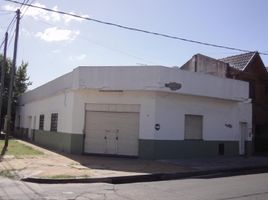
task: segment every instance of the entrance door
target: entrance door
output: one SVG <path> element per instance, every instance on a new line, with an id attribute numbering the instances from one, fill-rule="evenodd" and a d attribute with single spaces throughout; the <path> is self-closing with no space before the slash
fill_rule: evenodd
<path id="1" fill-rule="evenodd" d="M 31 139 L 32 141 L 32 116 L 29 116 L 28 119 L 28 139 Z"/>
<path id="2" fill-rule="evenodd" d="M 36 116 L 34 116 L 33 122 L 32 135 L 32 140 L 34 141 L 35 140 L 35 136 L 36 124 Z"/>
<path id="3" fill-rule="evenodd" d="M 106 144 L 105 153 L 108 154 L 117 154 L 117 138 L 118 138 L 117 134 L 115 130 L 105 130 L 105 136 Z"/>
<path id="4" fill-rule="evenodd" d="M 247 132 L 247 128 L 248 130 L 247 125 L 247 123 L 245 122 L 240 122 L 240 144 L 239 142 L 240 150 L 240 155 L 244 155 L 245 153 L 245 143 Z"/>
<path id="5" fill-rule="evenodd" d="M 84 145 L 84 151 L 87 153 L 91 153 L 110 154 L 119 155 L 138 156 L 138 144 L 139 122 L 139 113 L 123 112 L 107 112 L 91 111 L 87 111 L 86 114 L 85 138 Z"/>

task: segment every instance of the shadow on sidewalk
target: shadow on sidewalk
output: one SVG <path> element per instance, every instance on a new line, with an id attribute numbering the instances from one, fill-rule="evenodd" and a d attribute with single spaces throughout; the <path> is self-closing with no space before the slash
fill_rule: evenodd
<path id="1" fill-rule="evenodd" d="M 110 156 L 96 155 L 77 155 L 65 153 L 49 149 L 49 148 L 39 145 L 38 146 L 48 150 L 72 160 L 89 169 L 104 170 L 110 170 L 115 171 L 135 173 L 154 174 L 161 174 L 163 173 L 168 174 L 193 172 L 204 171 L 211 171 L 213 174 L 215 169 L 217 174 L 217 170 L 229 170 L 249 167 L 251 169 L 260 167 L 264 166 L 268 166 L 268 157 L 256 157 L 248 158 L 239 156 L 235 157 L 220 157 L 185 159 L 161 160 L 146 160 L 137 158 L 121 157 Z M 37 144 L 26 141 L 34 145 L 38 145 Z"/>
<path id="2" fill-rule="evenodd" d="M 61 152 L 57 151 L 35 143 L 28 141 L 23 140 L 23 141 L 52 152 L 64 157 L 72 160 L 89 169 L 98 170 L 108 170 L 121 172 L 138 173 L 144 174 L 161 173 L 171 173 L 189 171 L 189 167 L 183 167 L 179 165 L 171 163 L 163 162 L 155 160 L 148 160 L 142 159 L 135 157 L 109 156 L 103 155 L 92 155 L 86 154 L 78 155 Z"/>

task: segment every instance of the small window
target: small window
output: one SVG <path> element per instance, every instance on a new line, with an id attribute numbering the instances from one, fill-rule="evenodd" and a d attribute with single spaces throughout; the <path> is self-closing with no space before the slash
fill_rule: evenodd
<path id="1" fill-rule="evenodd" d="M 51 124 L 50 131 L 52 131 L 57 132 L 57 128 L 58 118 L 58 113 L 52 113 L 51 116 Z"/>
<path id="2" fill-rule="evenodd" d="M 44 130 L 44 114 L 42 114 L 41 116 L 40 114 L 39 121 L 39 130 Z"/>
<path id="3" fill-rule="evenodd" d="M 185 115 L 185 139 L 188 140 L 200 140 L 202 139 L 203 131 L 203 116 L 199 115 Z"/>

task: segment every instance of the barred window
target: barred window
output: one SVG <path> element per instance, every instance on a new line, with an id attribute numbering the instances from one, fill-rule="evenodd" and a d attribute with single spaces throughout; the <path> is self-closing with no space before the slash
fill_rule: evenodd
<path id="1" fill-rule="evenodd" d="M 39 130 L 44 130 L 44 114 L 41 114 L 39 117 Z"/>
<path id="2" fill-rule="evenodd" d="M 50 131 L 58 132 L 57 131 L 58 117 L 58 113 L 52 113 L 51 116 L 51 124 Z"/>

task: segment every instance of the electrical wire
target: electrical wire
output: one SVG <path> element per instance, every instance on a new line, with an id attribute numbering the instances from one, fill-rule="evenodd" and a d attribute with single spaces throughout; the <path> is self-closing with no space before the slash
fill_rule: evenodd
<path id="1" fill-rule="evenodd" d="M 12 32 L 16 21 L 16 15 L 17 17 L 16 13 L 7 27 L 6 32 Z M 14 37 L 15 33 L 15 31 L 14 31 L 9 41 L 8 42 L 7 48 L 9 48 L 10 45 Z M 21 4 L 20 8 L 18 9 L 23 9 L 21 8 L 25 5 L 24 4 L 29 2 L 29 0 L 24 0 Z M 0 46 L 0 50 L 1 49 L 4 43 L 4 38 L 3 41 Z M 28 5 L 26 8 L 26 11 L 29 7 Z M 7 12 L 11 12 L 13 11 L 9 11 Z"/>
<path id="2" fill-rule="evenodd" d="M 23 18 L 25 14 L 28 10 L 30 7 L 31 6 L 27 6 L 23 13 L 22 14 L 20 18 L 21 20 Z M 32 0 L 29 5 L 32 5 L 35 0 Z M 28 4 L 29 0 L 28 0 L 23 4 Z"/>
<path id="3" fill-rule="evenodd" d="M 10 32 L 8 31 L 13 32 L 9 30 L 12 30 L 15 24 L 16 15 L 15 14 L 11 21 L 7 27 L 6 32 Z M 0 46 L 0 50 L 1 49 L 4 43 L 5 39 L 3 37 L 3 40 Z"/>
<path id="4" fill-rule="evenodd" d="M 170 35 L 162 33 L 155 32 L 142 29 L 134 27 L 127 26 L 115 23 L 109 22 L 104 21 L 92 18 L 86 17 L 87 16 L 82 16 L 75 14 L 69 13 L 62 11 L 55 10 L 48 8 L 38 6 L 25 3 L 24 5 L 27 6 L 40 9 L 47 11 L 56 13 L 73 17 L 82 19 L 99 23 L 106 25 L 113 26 L 119 28 L 137 32 L 141 32 L 147 34 L 164 37 L 166 38 L 178 40 L 207 46 L 225 49 L 236 51 L 245 52 L 252 52 L 254 51 L 242 49 L 228 46 L 226 46 L 205 42 L 189 39 L 184 38 Z M 14 0 L 5 0 L 5 1 L 14 3 L 22 5 L 22 3 Z M 259 54 L 266 55 L 268 55 L 268 53 L 260 52 L 259 53 Z"/>
<path id="5" fill-rule="evenodd" d="M 156 65 L 156 62 L 152 61 L 149 60 L 140 56 L 135 55 L 131 53 L 125 52 L 127 51 L 116 49 L 118 48 L 110 47 L 101 43 L 88 38 L 80 35 L 81 36 L 77 39 L 80 40 L 86 41 L 96 46 L 98 46 L 102 48 L 107 49 L 107 50 L 122 54 L 123 55 L 133 58 L 137 60 L 138 60 L 148 63 Z M 41 19 L 38 21 L 44 24 L 49 26 L 53 26 L 54 25 L 50 23 L 42 20 Z M 62 27 L 57 26 L 60 28 Z"/>
<path id="6" fill-rule="evenodd" d="M 15 34 L 16 30 L 14 30 L 12 35 L 11 36 L 11 37 L 8 42 L 7 49 L 10 47 L 12 41 L 13 41 Z"/>
<path id="7" fill-rule="evenodd" d="M 0 46 L 0 50 L 1 49 L 5 41 L 6 40 L 3 40 Z"/>
<path id="8" fill-rule="evenodd" d="M 8 32 L 11 26 L 14 26 L 16 17 L 16 16 L 15 14 L 11 21 L 7 27 L 6 33 L 7 32 Z"/>

